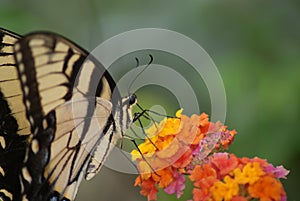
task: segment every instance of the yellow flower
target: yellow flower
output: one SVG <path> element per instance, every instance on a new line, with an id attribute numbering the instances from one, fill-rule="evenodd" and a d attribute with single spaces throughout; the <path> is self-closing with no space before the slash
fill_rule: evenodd
<path id="1" fill-rule="evenodd" d="M 232 178 L 229 176 L 225 176 L 224 181 L 224 182 L 219 181 L 214 184 L 215 185 L 211 187 L 210 190 L 215 201 L 231 201 L 234 196 L 238 195 L 239 190 L 239 186 L 237 182 Z"/>
<path id="2" fill-rule="evenodd" d="M 142 161 L 140 161 L 138 165 L 138 167 L 140 171 L 142 174 L 140 175 L 143 180 L 146 180 L 150 178 L 151 176 L 152 169 L 150 167 L 147 163 L 148 162 Z"/>
<path id="3" fill-rule="evenodd" d="M 239 184 L 250 184 L 250 185 L 254 183 L 258 180 L 259 180 L 261 176 L 265 175 L 265 173 L 260 166 L 261 165 L 257 162 L 250 163 L 246 164 L 244 168 L 242 170 L 238 168 L 237 168 L 233 171 L 235 178 Z"/>
<path id="4" fill-rule="evenodd" d="M 152 157 L 155 152 L 163 150 L 167 148 L 173 141 L 178 132 L 181 130 L 181 118 L 180 120 L 182 110 L 178 110 L 176 114 L 176 118 L 166 118 L 163 120 L 158 124 L 153 124 L 150 128 L 145 131 L 149 138 L 150 139 L 146 139 L 144 143 L 143 143 L 138 146 L 139 151 L 134 149 L 131 153 L 132 159 L 134 161 L 137 159 L 141 159 L 142 157 L 140 153 L 141 152 L 144 157 Z M 173 153 L 177 151 L 173 148 Z M 168 149 L 171 150 L 172 146 Z"/>
<path id="5" fill-rule="evenodd" d="M 170 135 L 176 135 L 180 130 L 180 119 L 182 111 L 182 109 L 176 112 L 176 118 L 166 118 L 162 120 L 159 124 L 153 124 L 151 127 L 146 130 L 146 132 L 149 138 L 152 138 L 153 136 L 164 137 Z"/>

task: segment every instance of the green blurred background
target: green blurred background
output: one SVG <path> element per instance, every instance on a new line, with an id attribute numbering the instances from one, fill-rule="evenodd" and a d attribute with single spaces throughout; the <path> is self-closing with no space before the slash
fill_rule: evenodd
<path id="1" fill-rule="evenodd" d="M 26 1 L 18 0 L 0 0 L 0 26 L 18 33 L 23 34 L 36 30 L 50 30 L 61 34 L 69 38 L 88 50 L 92 50 L 103 41 L 115 35 L 132 29 L 153 27 L 174 30 L 191 38 L 201 45 L 213 59 L 223 79 L 227 95 L 227 118 L 225 123 L 231 128 L 235 128 L 239 133 L 230 151 L 235 152 L 238 156 L 242 156 L 267 158 L 269 162 L 278 165 L 282 164 L 291 171 L 287 179 L 284 183 L 289 200 L 300 200 L 299 190 L 300 166 L 300 134 L 298 130 L 300 117 L 300 22 L 300 1 L 295 0 L 289 1 L 274 0 L 260 1 L 255 0 L 249 1 L 237 0 L 219 1 L 215 0 L 207 1 L 182 1 L 168 0 L 162 1 L 126 0 L 120 1 L 114 0 L 108 1 L 84 0 L 60 0 L 44 1 L 30 0 Z M 76 200 L 128 201 L 147 200 L 139 194 L 139 189 L 133 187 L 135 176 L 116 172 L 103 167 L 99 175 L 91 181 L 82 183 Z M 155 104 L 156 98 L 152 98 L 145 92 L 141 92 L 138 99 L 145 104 Z M 159 195 L 159 200 L 174 200 L 175 197 Z M 207 93 L 202 94 L 200 90 L 199 95 L 206 99 Z M 177 106 L 169 105 L 171 111 Z"/>

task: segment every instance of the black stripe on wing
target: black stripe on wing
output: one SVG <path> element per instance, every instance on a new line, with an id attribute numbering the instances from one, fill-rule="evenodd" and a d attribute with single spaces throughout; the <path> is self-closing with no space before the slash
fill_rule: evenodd
<path id="1" fill-rule="evenodd" d="M 69 100 L 75 96 L 98 96 L 111 101 L 112 90 L 116 87 L 114 81 L 104 67 L 94 57 L 89 55 L 87 60 L 88 53 L 67 39 L 57 34 L 46 32 L 37 32 L 24 36 L 14 47 L 14 54 L 18 68 L 18 73 L 22 88 L 24 105 L 25 105 L 32 132 L 42 125 L 41 119 L 58 106 Z"/>
<path id="2" fill-rule="evenodd" d="M 17 69 L 13 55 L 13 46 L 15 43 L 21 36 L 7 30 L 0 28 L 0 200 L 8 201 L 11 200 L 20 200 L 21 190 L 19 175 L 22 167 L 27 145 L 27 137 L 30 133 L 28 124 L 25 113 L 25 108 L 22 101 L 22 92 L 21 87 L 18 81 Z"/>
<path id="3" fill-rule="evenodd" d="M 94 150 L 101 142 L 104 150 L 110 146 L 110 142 L 106 143 L 105 136 L 111 140 L 114 125 L 111 113 L 111 109 L 107 100 L 101 99 L 103 104 L 99 109 L 100 116 L 80 116 L 76 120 L 72 119 L 72 114 L 68 117 L 62 117 L 61 114 L 66 113 L 69 108 L 68 106 L 61 107 L 56 111 L 50 112 L 46 118 L 48 122 L 48 128 L 38 133 L 33 137 L 28 153 L 28 158 L 22 174 L 22 179 L 24 187 L 24 197 L 30 200 L 40 201 L 45 200 L 73 200 L 77 192 L 78 187 L 85 172 L 89 161 Z M 99 131 L 93 129 L 91 125 L 87 131 L 82 130 L 87 124 L 96 126 L 98 119 L 103 120 Z M 75 108 L 79 108 L 82 103 L 78 102 Z M 85 135 L 85 138 L 81 140 L 82 135 Z M 105 152 L 105 158 L 107 153 Z"/>
<path id="4" fill-rule="evenodd" d="M 30 134 L 30 126 L 28 121 L 26 117 L 25 108 L 23 101 L 23 96 L 21 87 L 18 76 L 17 66 L 14 58 L 14 54 L 13 45 L 22 37 L 19 35 L 4 29 L 0 29 L 0 91 L 3 94 L 0 98 L 0 122 L 2 122 L 0 125 L 0 129 L 4 130 L 4 134 L 10 132 L 14 134 L 26 135 Z M 3 124 L 7 124 L 9 121 L 10 127 L 4 127 Z M 14 125 L 10 125 L 14 123 Z"/>
<path id="5" fill-rule="evenodd" d="M 121 100 L 119 93 L 116 91 L 112 93 L 115 87 L 115 83 L 104 67 L 92 56 L 88 55 L 88 53 L 70 41 L 56 34 L 45 32 L 39 32 L 24 36 L 15 46 L 15 58 L 17 62 L 18 70 L 18 75 L 21 81 L 21 85 L 24 99 L 23 101 L 26 108 L 26 114 L 31 124 L 31 129 L 34 134 L 31 140 L 22 172 L 22 178 L 24 189 L 23 195 L 32 200 L 44 200 L 50 197 L 54 200 L 63 200 L 62 196 L 68 197 L 71 201 L 76 193 L 82 176 L 87 167 L 87 164 L 95 148 L 100 142 L 102 137 L 105 135 L 111 140 L 113 130 L 108 128 L 114 127 L 113 117 L 116 108 L 110 106 L 109 112 L 104 115 L 102 120 L 103 124 L 100 133 L 91 132 L 92 117 L 96 104 L 96 97 L 100 97 L 108 103 L 112 102 L 112 105 L 117 105 Z M 81 113 L 85 115 L 84 121 L 79 125 L 71 126 L 66 132 L 60 131 L 64 128 L 69 128 L 61 119 L 70 112 L 57 113 L 71 101 L 81 100 L 79 99 L 87 99 L 89 100 L 85 107 L 80 106 L 74 108 L 85 108 Z M 85 139 L 89 145 L 89 151 L 85 151 L 84 143 Z M 73 142 L 74 136 L 78 136 L 75 146 L 70 146 Z M 82 127 L 80 133 L 73 133 L 78 126 Z M 51 193 L 55 191 L 62 195 L 58 197 Z M 86 140 L 89 136 L 93 140 Z M 61 129 L 56 129 L 62 124 Z M 60 156 L 55 156 L 58 151 Z M 104 150 L 107 146 L 105 142 Z"/>

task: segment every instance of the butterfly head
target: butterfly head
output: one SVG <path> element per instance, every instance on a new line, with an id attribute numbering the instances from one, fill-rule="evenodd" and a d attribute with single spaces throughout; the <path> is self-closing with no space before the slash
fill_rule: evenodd
<path id="1" fill-rule="evenodd" d="M 128 103 L 130 106 L 130 107 L 134 106 L 137 102 L 137 96 L 134 94 L 130 94 L 128 97 Z"/>
<path id="2" fill-rule="evenodd" d="M 122 98 L 122 108 L 124 113 L 127 113 L 128 113 L 130 117 L 129 119 L 132 120 L 132 110 L 133 106 L 137 104 L 137 96 L 134 94 L 129 94 L 129 95 Z M 125 115 L 127 114 L 123 114 Z"/>
<path id="3" fill-rule="evenodd" d="M 137 96 L 134 94 L 130 94 L 127 96 L 123 97 L 121 103 L 119 113 L 119 118 L 120 124 L 119 124 L 121 128 L 122 133 L 124 134 L 126 130 L 130 127 L 133 121 L 133 119 L 132 110 L 133 106 L 137 104 Z"/>

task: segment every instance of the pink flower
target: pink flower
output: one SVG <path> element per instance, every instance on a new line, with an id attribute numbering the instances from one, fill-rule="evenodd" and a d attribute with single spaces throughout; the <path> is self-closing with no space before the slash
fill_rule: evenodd
<path id="1" fill-rule="evenodd" d="M 281 195 L 281 197 L 280 201 L 287 201 L 287 197 L 285 193 L 284 195 Z"/>
<path id="2" fill-rule="evenodd" d="M 276 178 L 281 178 L 286 179 L 286 177 L 289 173 L 289 171 L 285 169 L 282 165 L 280 166 L 275 167 L 271 164 L 268 164 L 268 166 L 264 168 L 264 171 L 268 173 L 272 173 L 274 174 Z"/>
<path id="3" fill-rule="evenodd" d="M 164 189 L 165 192 L 169 194 L 173 194 L 176 193 L 176 197 L 179 198 L 180 198 L 183 193 L 183 191 L 185 187 L 185 177 L 183 175 L 176 171 L 173 171 L 173 176 L 174 180 Z"/>

